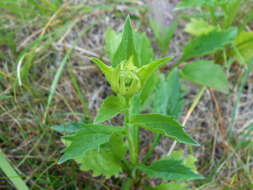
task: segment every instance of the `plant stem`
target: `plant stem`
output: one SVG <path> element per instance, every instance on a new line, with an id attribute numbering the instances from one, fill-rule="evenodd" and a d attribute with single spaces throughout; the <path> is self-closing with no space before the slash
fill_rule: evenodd
<path id="1" fill-rule="evenodd" d="M 217 22 L 215 14 L 215 10 L 212 6 L 208 6 L 208 10 L 209 10 L 212 21 L 212 23 L 216 26 L 217 26 Z"/>
<path id="2" fill-rule="evenodd" d="M 126 98 L 128 108 L 125 113 L 124 118 L 125 116 L 124 120 L 124 124 L 125 130 L 127 137 L 128 144 L 129 146 L 130 158 L 130 162 L 133 164 L 137 163 L 137 156 L 136 147 L 134 141 L 134 137 L 132 133 L 132 127 L 130 121 L 130 112 L 132 104 L 132 99 L 130 98 Z"/>

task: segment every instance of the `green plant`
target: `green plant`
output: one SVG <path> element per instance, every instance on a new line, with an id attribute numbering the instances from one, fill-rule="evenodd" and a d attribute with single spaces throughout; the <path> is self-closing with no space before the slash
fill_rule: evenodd
<path id="1" fill-rule="evenodd" d="M 214 59 L 216 63 L 222 63 L 229 68 L 231 64 L 235 61 L 245 65 L 250 59 L 252 55 L 252 47 L 253 37 L 252 39 L 253 32 L 251 31 L 245 30 L 247 25 L 253 18 L 251 0 L 241 1 L 243 0 L 207 0 L 203 1 L 199 0 L 182 0 L 175 9 L 179 10 L 191 8 L 195 10 L 193 15 L 183 15 L 187 18 L 190 18 L 190 22 L 185 26 L 185 31 L 193 36 L 193 38 L 187 46 L 183 50 L 184 55 L 181 61 L 185 61 L 187 57 L 185 54 L 192 57 L 196 57 L 209 54 L 213 55 Z M 196 54 L 190 54 L 186 53 L 187 47 L 193 45 L 193 44 L 203 50 L 203 52 L 196 52 Z M 202 47 L 201 42 L 208 42 L 206 47 L 214 48 L 210 51 Z M 199 10 L 194 8 L 199 7 Z M 192 47 L 190 47 L 191 51 Z"/>
<path id="2" fill-rule="evenodd" d="M 109 28 L 106 35 L 106 47 L 113 66 L 108 66 L 95 57 L 91 60 L 96 63 L 107 79 L 116 95 L 112 95 L 106 98 L 101 106 L 93 123 L 80 123 L 76 125 L 59 127 L 54 127 L 55 130 L 72 135 L 63 136 L 62 140 L 66 147 L 63 151 L 64 153 L 59 162 L 60 163 L 73 159 L 80 164 L 83 171 L 92 170 L 94 176 L 103 175 L 107 178 L 114 176 L 118 177 L 120 171 L 127 174 L 128 179 L 123 185 L 123 189 L 128 189 L 144 185 L 141 180 L 148 177 L 157 177 L 165 181 L 172 180 L 180 181 L 185 180 L 202 179 L 203 177 L 194 171 L 185 164 L 182 157 L 175 159 L 172 157 L 163 157 L 147 165 L 151 154 L 156 143 L 151 148 L 144 159 L 140 159 L 140 127 L 157 134 L 156 142 L 161 136 L 166 136 L 184 144 L 195 145 L 199 144 L 184 132 L 184 127 L 176 120 L 182 104 L 180 92 L 180 88 L 177 84 L 179 73 L 175 70 L 165 79 L 161 80 L 160 84 L 156 91 L 156 96 L 166 96 L 166 92 L 162 91 L 163 85 L 167 85 L 166 89 L 169 90 L 171 81 L 179 93 L 174 97 L 172 90 L 165 107 L 157 102 L 154 103 L 153 113 L 140 114 L 147 103 L 149 98 L 157 85 L 158 75 L 156 71 L 162 66 L 170 61 L 172 57 L 163 58 L 155 61 L 149 41 L 143 33 L 134 33 L 132 29 L 129 16 L 124 27 L 123 33 L 117 33 Z M 117 126 L 106 125 L 101 124 L 119 114 L 124 114 L 124 126 Z M 169 184 L 166 183 L 156 188 L 157 190 L 167 186 L 173 186 L 173 183 Z M 181 186 L 181 189 L 188 189 L 182 184 L 175 183 L 174 187 Z M 125 155 L 129 151 L 129 158 Z M 175 97 L 175 102 L 170 100 Z M 175 82 L 169 79 L 175 79 Z M 157 101 L 162 100 L 159 97 Z"/>

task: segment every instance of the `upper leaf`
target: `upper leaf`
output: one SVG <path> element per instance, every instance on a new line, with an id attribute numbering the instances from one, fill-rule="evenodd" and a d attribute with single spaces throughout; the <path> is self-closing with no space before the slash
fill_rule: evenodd
<path id="1" fill-rule="evenodd" d="M 92 58 L 91 61 L 95 62 L 98 66 L 105 76 L 107 80 L 110 84 L 111 85 L 113 84 L 111 84 L 114 78 L 116 77 L 117 73 L 116 73 L 114 68 L 110 66 L 107 65 L 100 60 L 96 58 Z"/>
<path id="2" fill-rule="evenodd" d="M 99 110 L 95 120 L 94 123 L 100 123 L 104 121 L 108 120 L 112 118 L 118 114 L 124 112 L 127 108 L 127 106 L 124 98 L 123 97 L 115 96 L 108 96 L 104 101 Z"/>
<path id="3" fill-rule="evenodd" d="M 109 57 L 112 63 L 114 55 L 119 46 L 120 42 L 122 38 L 122 33 L 117 33 L 113 30 L 109 28 L 108 28 L 106 32 L 106 36 L 105 41 L 106 49 Z"/>
<path id="4" fill-rule="evenodd" d="M 216 28 L 212 25 L 211 25 L 204 20 L 205 19 L 200 18 L 198 19 L 192 18 L 190 23 L 187 24 L 184 30 L 186 32 L 191 34 L 195 36 L 200 36 L 206 34 L 207 34 L 215 29 Z"/>
<path id="5" fill-rule="evenodd" d="M 155 61 L 147 65 L 142 66 L 138 71 L 138 74 L 140 78 L 142 85 L 143 86 L 144 86 L 146 82 L 152 74 L 162 66 L 167 63 L 173 58 L 171 57 L 165 57 L 167 58 L 163 58 Z"/>
<path id="6" fill-rule="evenodd" d="M 187 180 L 199 179 L 203 179 L 203 177 L 201 175 L 197 174 L 190 169 L 182 165 L 181 161 L 170 159 L 164 159 L 153 162 L 150 166 L 146 166 L 142 164 L 137 165 L 136 168 L 139 169 L 145 173 L 150 177 L 156 177 L 160 178 L 164 180 L 174 180 L 178 181 Z"/>
<path id="7" fill-rule="evenodd" d="M 183 129 L 183 126 L 181 125 L 172 117 L 167 116 L 159 114 L 140 114 L 132 116 L 131 121 L 133 124 L 147 129 L 148 130 L 162 134 L 178 141 L 182 143 L 196 145 L 198 145 L 198 143 L 194 141 L 191 137 L 186 134 Z"/>
<path id="8" fill-rule="evenodd" d="M 158 86 L 155 92 L 155 96 L 153 104 L 152 112 L 173 116 L 176 118 L 180 115 L 182 107 L 185 101 L 182 99 L 181 86 L 179 79 L 179 76 L 178 69 L 173 69 L 169 74 L 166 80 L 163 74 L 158 85 Z"/>
<path id="9" fill-rule="evenodd" d="M 150 41 L 145 34 L 146 33 L 134 33 L 134 41 L 137 53 L 138 54 L 139 64 L 140 67 L 144 65 L 148 64 L 153 60 L 154 56 Z"/>
<path id="10" fill-rule="evenodd" d="M 195 62 L 188 64 L 182 68 L 182 77 L 193 82 L 194 83 L 206 86 L 225 93 L 228 92 L 228 82 L 226 78 L 226 76 L 222 69 L 219 65 L 215 64 L 211 61 L 195 61 Z"/>
<path id="11" fill-rule="evenodd" d="M 134 37 L 130 20 L 130 19 L 129 15 L 126 20 L 126 22 L 124 26 L 122 38 L 117 50 L 116 51 L 113 57 L 112 66 L 115 67 L 123 61 L 129 60 L 131 56 L 133 56 L 134 64 L 137 67 L 141 66 L 138 60 L 138 56 L 135 47 L 134 41 Z"/>
<path id="12" fill-rule="evenodd" d="M 217 31 L 215 30 L 205 35 L 200 36 L 197 38 L 191 40 L 188 45 L 184 46 L 183 49 L 183 55 L 181 59 L 182 60 L 190 59 L 190 58 L 203 56 L 208 54 L 213 53 L 218 50 L 224 48 L 226 44 L 232 43 L 237 34 L 237 29 L 235 28 L 231 28 L 225 31 Z"/>
<path id="13" fill-rule="evenodd" d="M 92 150 L 88 151 L 80 162 L 81 164 L 81 170 L 87 171 L 88 170 L 92 170 L 93 172 L 93 176 L 96 176 L 103 175 L 107 178 L 109 178 L 112 176 L 118 177 L 119 172 L 122 171 L 122 166 L 121 161 L 124 157 L 126 153 L 126 147 L 123 140 L 122 136 L 114 135 L 113 135 L 108 143 L 104 144 L 100 146 L 100 150 Z"/>
<path id="14" fill-rule="evenodd" d="M 78 132 L 71 136 L 68 136 L 62 137 L 68 141 L 72 141 L 71 142 L 70 146 L 69 146 L 63 150 L 64 154 L 58 163 L 62 163 L 70 159 L 78 158 L 79 157 L 83 157 L 88 150 L 92 150 L 94 149 L 98 150 L 100 145 L 103 144 L 107 143 L 112 135 L 117 132 L 121 132 L 122 128 L 112 126 L 96 125 L 92 125 L 88 124 L 83 126 L 85 127 L 84 128 L 79 130 Z"/>

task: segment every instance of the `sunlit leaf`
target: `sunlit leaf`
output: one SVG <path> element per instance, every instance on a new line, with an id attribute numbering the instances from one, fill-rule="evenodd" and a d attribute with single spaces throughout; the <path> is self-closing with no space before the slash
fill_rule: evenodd
<path id="1" fill-rule="evenodd" d="M 205 19 L 200 18 L 198 19 L 192 18 L 190 23 L 187 24 L 184 30 L 186 32 L 191 34 L 195 36 L 200 36 L 204 34 L 207 34 L 214 30 L 216 28 L 212 25 L 211 25 L 204 20 Z"/>
<path id="2" fill-rule="evenodd" d="M 235 44 L 238 49 L 240 53 L 243 57 L 245 60 L 245 62 L 248 62 L 253 56 L 253 31 L 245 32 L 247 31 L 243 31 L 236 37 L 235 42 Z M 241 62 L 241 60 L 237 54 L 235 53 L 233 53 L 237 56 L 235 56 L 238 61 Z"/>
<path id="3" fill-rule="evenodd" d="M 202 60 L 204 61 L 196 61 L 187 65 L 183 67 L 181 75 L 184 78 L 193 82 L 194 83 L 209 87 L 221 92 L 226 93 L 228 92 L 228 84 L 229 84 L 225 74 L 222 69 L 219 65 L 215 64 L 211 61 L 206 61 Z"/>

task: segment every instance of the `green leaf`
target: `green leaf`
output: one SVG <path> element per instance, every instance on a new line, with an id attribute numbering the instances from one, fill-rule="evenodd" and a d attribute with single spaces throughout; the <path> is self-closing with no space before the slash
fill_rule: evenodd
<path id="1" fill-rule="evenodd" d="M 58 132 L 62 133 L 66 133 L 71 134 L 75 133 L 79 130 L 83 128 L 83 123 L 78 123 L 70 122 L 70 123 L 63 125 L 58 125 L 52 126 L 52 129 Z"/>
<path id="2" fill-rule="evenodd" d="M 81 170 L 87 171 L 88 170 L 92 170 L 95 177 L 100 175 L 104 175 L 106 178 L 110 178 L 112 176 L 118 177 L 119 172 L 122 171 L 122 167 L 121 160 L 123 160 L 127 150 L 123 140 L 123 136 L 113 135 L 108 143 L 101 145 L 99 151 L 95 150 L 93 150 L 87 151 L 85 155 L 81 161 Z"/>
<path id="3" fill-rule="evenodd" d="M 186 32 L 195 36 L 199 36 L 210 33 L 212 31 L 215 29 L 215 26 L 211 25 L 208 23 L 202 18 L 197 19 L 193 18 L 192 18 L 190 23 L 187 24 L 184 30 Z"/>
<path id="4" fill-rule="evenodd" d="M 111 84 L 116 74 L 115 71 L 116 70 L 112 67 L 107 65 L 100 60 L 96 58 L 92 58 L 91 61 L 95 62 L 98 66 L 105 76 L 107 80 L 110 84 L 111 85 L 113 84 Z"/>
<path id="5" fill-rule="evenodd" d="M 187 185 L 183 183 L 177 183 L 172 182 L 168 183 L 163 183 L 161 184 L 157 187 L 152 190 L 192 190 L 189 188 L 187 188 Z"/>
<path id="6" fill-rule="evenodd" d="M 227 44 L 232 43 L 237 34 L 237 29 L 235 28 L 231 28 L 225 31 L 219 31 L 215 30 L 205 35 L 203 35 L 191 40 L 188 45 L 184 46 L 183 49 L 183 55 L 181 59 L 182 60 L 190 59 L 190 58 L 203 56 L 208 54 L 213 53 L 218 50 L 223 49 Z"/>
<path id="7" fill-rule="evenodd" d="M 111 61 L 112 63 L 114 55 L 119 46 L 120 42 L 122 38 L 122 33 L 117 33 L 113 30 L 109 28 L 108 28 L 106 32 L 105 42 L 106 48 L 106 50 Z"/>
<path id="8" fill-rule="evenodd" d="M 118 48 L 115 53 L 113 57 L 112 66 L 115 67 L 123 61 L 125 60 L 125 61 L 129 60 L 132 55 L 133 57 L 135 66 L 139 68 L 140 64 L 138 60 L 138 56 L 136 51 L 134 41 L 134 37 L 130 20 L 130 16 L 128 16 L 125 23 L 123 31 L 123 35 L 120 43 Z"/>
<path id="9" fill-rule="evenodd" d="M 226 78 L 226 76 L 222 69 L 219 65 L 215 64 L 211 61 L 195 61 L 195 62 L 188 64 L 182 68 L 182 77 L 193 82 L 194 83 L 209 87 L 221 92 L 226 93 L 228 92 L 228 82 Z"/>
<path id="10" fill-rule="evenodd" d="M 178 118 L 181 112 L 182 106 L 183 106 L 185 102 L 182 97 L 181 89 L 181 85 L 179 79 L 179 74 L 178 69 L 173 69 L 169 74 L 166 80 L 163 74 L 161 78 L 155 93 L 155 96 L 153 104 L 152 112 L 164 114 L 168 115 L 173 116 L 176 118 Z"/>
<path id="11" fill-rule="evenodd" d="M 144 128 L 153 132 L 161 133 L 162 134 L 178 141 L 182 143 L 194 145 L 198 145 L 198 143 L 194 141 L 191 137 L 186 134 L 183 129 L 184 127 L 181 125 L 172 117 L 167 116 L 159 114 L 140 114 L 132 116 L 131 121 L 133 124 Z"/>
<path id="12" fill-rule="evenodd" d="M 123 97 L 115 96 L 108 96 L 104 101 L 99 110 L 95 120 L 94 123 L 100 123 L 104 121 L 108 120 L 112 118 L 118 114 L 124 112 L 127 108 L 127 106 L 124 98 Z"/>
<path id="13" fill-rule="evenodd" d="M 150 177 L 156 177 L 160 178 L 164 180 L 174 180 L 178 181 L 187 180 L 199 179 L 203 179 L 203 177 L 201 175 L 194 173 L 191 169 L 186 167 L 179 161 L 171 159 L 163 159 L 153 162 L 150 166 L 146 166 L 142 164 L 137 165 L 136 168 L 142 171 Z"/>
<path id="14" fill-rule="evenodd" d="M 70 159 L 73 159 L 83 157 L 87 151 L 92 150 L 98 150 L 100 146 L 101 145 L 106 143 L 109 142 L 110 137 L 115 133 L 120 133 L 123 129 L 119 127 L 112 126 L 96 125 L 86 124 L 83 129 L 80 129 L 75 135 L 62 137 L 66 140 L 71 142 L 70 146 L 69 146 L 63 150 L 64 154 L 58 163 L 62 163 Z"/>
<path id="15" fill-rule="evenodd" d="M 253 31 L 245 32 L 247 31 L 243 31 L 236 37 L 235 41 L 235 45 L 238 49 L 241 55 L 242 55 L 246 62 L 248 62 L 253 55 Z M 236 58 L 238 62 L 242 62 L 241 61 L 237 54 L 236 53 Z"/>
<path id="16" fill-rule="evenodd" d="M 191 155 L 189 155 L 189 156 L 185 158 L 184 163 L 185 166 L 192 169 L 193 171 L 197 171 L 197 169 L 195 163 L 197 162 L 197 158 L 195 156 Z"/>
<path id="17" fill-rule="evenodd" d="M 152 20 L 152 19 L 153 18 L 149 19 L 149 23 L 152 29 L 158 43 L 163 56 L 165 56 L 169 48 L 169 46 L 171 39 L 173 36 L 177 28 L 177 24 L 178 24 L 177 20 L 174 20 L 170 25 L 166 26 L 162 25 L 158 22 Z"/>
<path id="18" fill-rule="evenodd" d="M 180 10 L 183 9 L 196 7 L 201 6 L 206 4 L 209 5 L 213 5 L 213 4 L 212 0 L 183 0 L 177 5 L 176 10 Z"/>
<path id="19" fill-rule="evenodd" d="M 175 150 L 170 154 L 169 158 L 172 159 L 176 160 L 181 161 L 184 159 L 184 152 L 181 148 L 180 150 Z"/>
<path id="20" fill-rule="evenodd" d="M 146 33 L 134 33 L 134 41 L 136 49 L 138 56 L 139 65 L 140 67 L 144 65 L 148 64 L 153 60 L 154 56 L 152 47 L 150 41 L 145 34 Z"/>
<path id="21" fill-rule="evenodd" d="M 187 167 L 192 169 L 192 170 L 197 172 L 197 169 L 195 163 L 197 160 L 197 158 L 191 154 L 186 157 L 184 157 L 184 151 L 182 150 L 175 150 L 170 154 L 169 158 L 172 159 L 176 160 L 183 161 L 183 164 Z"/>
<path id="22" fill-rule="evenodd" d="M 171 57 L 165 57 L 167 58 L 163 58 L 155 61 L 147 65 L 142 66 L 138 71 L 137 70 L 140 79 L 142 83 L 142 86 L 144 86 L 146 82 L 152 74 L 162 66 L 167 63 L 173 58 Z"/>
<path id="23" fill-rule="evenodd" d="M 158 75 L 156 71 L 149 79 L 146 83 L 143 89 L 142 89 L 140 93 L 135 96 L 134 95 L 133 106 L 131 112 L 133 114 L 138 114 L 146 108 L 149 109 L 150 105 L 152 102 L 152 96 L 150 96 L 154 90 L 156 85 L 158 81 Z"/>

